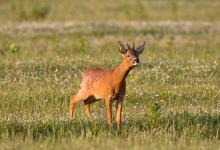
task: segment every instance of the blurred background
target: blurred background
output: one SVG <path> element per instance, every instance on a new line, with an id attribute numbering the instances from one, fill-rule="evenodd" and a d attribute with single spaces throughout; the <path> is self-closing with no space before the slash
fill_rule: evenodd
<path id="1" fill-rule="evenodd" d="M 138 43 L 144 40 L 148 41 L 150 52 L 154 49 L 158 51 L 168 49 L 176 51 L 183 49 L 189 53 L 193 54 L 200 50 L 206 53 L 207 49 L 216 49 L 216 44 L 219 44 L 218 37 L 219 28 L 220 10 L 220 1 L 216 0 L 209 1 L 205 0 L 136 0 L 105 1 L 93 0 L 82 1 L 72 0 L 65 0 L 61 1 L 57 0 L 49 1 L 51 0 L 0 0 L 0 43 L 1 55 L 8 53 L 19 51 L 23 56 L 34 57 L 44 54 L 51 53 L 53 57 L 56 55 L 61 55 L 65 56 L 82 51 L 86 54 L 92 52 L 95 47 L 98 51 L 104 47 L 109 50 L 112 45 L 116 45 L 116 41 L 119 40 L 130 42 L 134 41 Z M 213 44 L 207 44 L 210 40 Z M 31 43 L 31 51 L 29 47 Z"/>
<path id="2" fill-rule="evenodd" d="M 217 0 L 207 1 L 209 0 L 155 0 L 157 1 L 149 0 L 119 0 L 121 1 L 114 0 L 110 1 L 92 0 L 83 1 L 71 0 L 65 0 L 61 1 L 57 0 L 49 1 L 51 0 L 1 0 L 0 11 L 0 21 L 2 24 L 6 22 L 23 21 L 93 21 L 91 22 L 100 21 L 142 21 L 155 21 L 166 20 L 179 21 L 183 20 L 188 21 L 219 21 L 220 9 L 219 11 L 220 2 Z"/>

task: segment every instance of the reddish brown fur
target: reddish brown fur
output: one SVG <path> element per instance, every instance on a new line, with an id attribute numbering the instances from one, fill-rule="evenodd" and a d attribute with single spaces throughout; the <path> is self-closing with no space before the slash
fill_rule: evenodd
<path id="1" fill-rule="evenodd" d="M 78 101 L 83 100 L 84 102 L 85 111 L 90 119 L 91 115 L 90 108 L 90 104 L 100 99 L 105 99 L 106 101 L 107 119 L 109 124 L 111 124 L 112 120 L 112 100 L 116 100 L 116 120 L 118 129 L 120 127 L 122 107 L 123 98 L 125 93 L 126 85 L 126 84 L 125 80 L 130 70 L 134 67 L 139 63 L 138 57 L 141 52 L 142 52 L 144 48 L 144 44 L 143 44 L 138 48 L 143 48 L 141 49 L 135 49 L 131 49 L 128 45 L 128 49 L 127 50 L 123 44 L 119 42 L 119 48 L 124 57 L 124 60 L 116 67 L 112 69 L 104 69 L 98 68 L 88 69 L 84 71 L 81 84 L 81 87 L 77 94 L 71 98 L 69 109 L 70 116 L 72 119 L 73 115 L 73 112 L 74 106 Z"/>

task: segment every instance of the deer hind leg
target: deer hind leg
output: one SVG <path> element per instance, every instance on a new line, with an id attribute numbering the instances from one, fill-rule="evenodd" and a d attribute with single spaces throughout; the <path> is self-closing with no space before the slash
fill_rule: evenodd
<path id="1" fill-rule="evenodd" d="M 73 118 L 73 113 L 75 104 L 79 101 L 82 100 L 87 99 L 87 96 L 77 94 L 77 95 L 71 97 L 70 103 L 69 106 L 69 117 L 72 118 Z"/>
<path id="2" fill-rule="evenodd" d="M 98 101 L 94 98 L 96 97 L 90 97 L 85 100 L 84 101 L 84 109 L 89 119 L 93 118 L 92 117 L 90 109 L 91 103 L 96 102 L 94 101 Z"/>
<path id="3" fill-rule="evenodd" d="M 90 109 L 90 104 L 85 104 L 84 102 L 84 109 L 88 118 L 91 119 L 92 117 Z"/>
<path id="4" fill-rule="evenodd" d="M 75 100 L 76 96 L 72 96 L 70 100 L 69 109 L 69 117 L 72 118 L 73 118 L 73 111 L 75 104 Z"/>

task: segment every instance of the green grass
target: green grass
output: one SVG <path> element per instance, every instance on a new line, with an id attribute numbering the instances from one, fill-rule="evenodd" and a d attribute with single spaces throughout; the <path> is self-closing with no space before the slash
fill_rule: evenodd
<path id="1" fill-rule="evenodd" d="M 220 59 L 220 36 L 218 8 L 220 2 L 216 0 L 211 2 L 201 1 L 168 1 L 133 1 L 101 2 L 93 0 L 80 2 L 76 1 L 43 1 L 32 1 L 35 5 L 28 1 L 8 1 L 2 0 L 0 8 L 0 149 L 131 149 L 218 149 L 220 145 Z M 73 121 L 68 119 L 68 108 L 70 97 L 76 93 L 79 88 L 82 71 L 86 68 L 94 66 L 109 68 L 116 66 L 122 59 L 117 47 L 118 40 L 140 43 L 146 40 L 146 48 L 141 57 L 142 65 L 131 71 L 127 79 L 127 89 L 123 108 L 122 129 L 117 131 L 115 122 L 109 128 L 106 119 L 106 113 L 103 100 L 92 104 L 93 120 L 89 122 L 83 110 L 83 104 L 79 103 L 75 110 L 76 117 Z M 40 17 L 45 8 L 48 9 L 44 16 Z"/>
<path id="2" fill-rule="evenodd" d="M 0 131 L 2 147 L 28 148 L 33 148 L 37 145 L 41 145 L 42 149 L 53 148 L 68 148 L 76 145 L 80 148 L 96 147 L 101 148 L 107 146 L 111 149 L 116 147 L 121 148 L 126 144 L 127 148 L 143 148 L 148 146 L 159 149 L 163 148 L 168 149 L 173 148 L 176 144 L 179 149 L 191 148 L 196 149 L 204 146 L 203 142 L 207 142 L 210 148 L 218 147 L 220 125 L 219 108 L 219 87 L 220 83 L 219 48 L 219 31 L 214 23 L 208 28 L 194 23 L 188 32 L 170 23 L 174 30 L 164 30 L 164 24 L 160 25 L 156 28 L 152 26 L 138 28 L 128 25 L 118 32 L 113 31 L 120 28 L 116 25 L 111 27 L 106 24 L 95 26 L 89 30 L 81 30 L 82 25 L 77 26 L 78 30 L 72 30 L 76 26 L 70 27 L 60 32 L 51 32 L 49 28 L 45 28 L 43 33 L 40 25 L 34 30 L 28 28 L 22 33 L 20 27 L 2 31 L 1 43 L 4 54 L 1 58 L 0 72 L 0 109 L 1 121 Z M 118 39 L 129 40 L 133 39 L 137 42 L 144 40 L 148 43 L 146 49 L 141 57 L 142 65 L 131 72 L 127 80 L 127 90 L 123 112 L 123 126 L 121 131 L 116 130 L 115 124 L 109 128 L 106 123 L 106 117 L 103 100 L 92 105 L 94 120 L 90 122 L 85 116 L 80 102 L 76 109 L 76 120 L 69 121 L 67 115 L 68 111 L 69 97 L 78 91 L 83 69 L 95 65 L 107 68 L 117 65 L 122 59 L 115 45 Z M 3 50 L 12 44 L 19 47 L 19 51 L 14 52 Z M 15 36 L 11 35 L 16 29 L 18 34 Z M 147 29 L 151 32 L 142 32 Z M 155 101 L 159 106 L 155 107 Z"/>

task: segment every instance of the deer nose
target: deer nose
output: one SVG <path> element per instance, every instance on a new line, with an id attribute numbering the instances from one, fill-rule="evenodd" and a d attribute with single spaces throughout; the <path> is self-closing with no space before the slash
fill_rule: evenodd
<path id="1" fill-rule="evenodd" d="M 134 64 L 139 63 L 139 59 L 137 58 L 135 58 L 133 62 Z"/>

